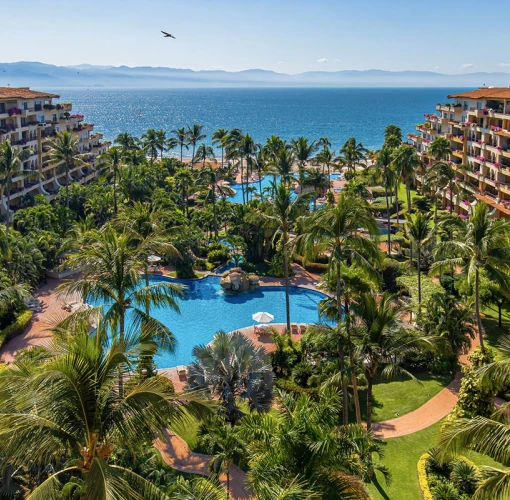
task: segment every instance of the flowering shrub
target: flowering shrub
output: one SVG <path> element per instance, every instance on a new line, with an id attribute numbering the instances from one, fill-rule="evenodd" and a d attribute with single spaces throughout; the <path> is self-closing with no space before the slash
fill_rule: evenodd
<path id="1" fill-rule="evenodd" d="M 9 116 L 20 115 L 22 112 L 21 108 L 13 107 L 8 110 L 8 112 Z"/>

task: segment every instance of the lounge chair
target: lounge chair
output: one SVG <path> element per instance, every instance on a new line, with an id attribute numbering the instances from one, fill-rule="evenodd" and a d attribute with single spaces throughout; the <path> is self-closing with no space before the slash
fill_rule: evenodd
<path id="1" fill-rule="evenodd" d="M 260 330 L 259 326 L 255 325 L 254 328 L 254 333 L 256 334 L 260 334 Z"/>
<path id="2" fill-rule="evenodd" d="M 295 335 L 299 334 L 298 325 L 296 323 L 292 323 L 291 326 L 291 334 Z"/>
<path id="3" fill-rule="evenodd" d="M 307 329 L 308 324 L 302 324 L 300 325 L 299 326 L 299 333 L 302 335 L 304 335 Z"/>
<path id="4" fill-rule="evenodd" d="M 179 377 L 187 377 L 187 367 L 181 365 L 176 368 Z"/>

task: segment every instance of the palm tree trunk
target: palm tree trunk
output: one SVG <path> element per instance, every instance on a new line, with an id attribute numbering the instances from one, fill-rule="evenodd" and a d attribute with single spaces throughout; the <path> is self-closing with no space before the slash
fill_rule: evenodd
<path id="1" fill-rule="evenodd" d="M 113 193 L 114 209 L 114 213 L 117 214 L 117 205 L 116 186 L 117 184 L 116 179 L 116 173 L 114 170 L 113 183 Z"/>
<path id="2" fill-rule="evenodd" d="M 216 201 L 216 195 L 214 187 L 214 184 L 213 187 L 213 194 L 212 192 L 213 198 L 213 210 L 214 228 L 215 238 L 217 241 L 218 237 L 218 231 L 217 220 Z"/>
<path id="3" fill-rule="evenodd" d="M 348 424 L 348 392 L 347 383 L 344 376 L 345 372 L 344 350 L 343 343 L 340 332 L 338 332 L 338 344 L 339 366 L 342 382 L 342 399 L 343 421 L 344 426 Z M 336 290 L 337 296 L 337 319 L 338 325 L 340 324 L 342 315 L 342 300 L 341 277 L 340 261 L 338 261 L 337 266 L 336 278 L 337 280 Z"/>
<path id="4" fill-rule="evenodd" d="M 347 298 L 344 303 L 345 321 L 346 332 L 347 334 L 348 346 L 349 364 L 351 372 L 351 382 L 353 389 L 354 403 L 355 407 L 356 423 L 361 425 L 361 413 L 356 374 L 355 369 L 354 358 L 351 339 L 350 330 L 349 304 Z"/>
<path id="5" fill-rule="evenodd" d="M 258 167 L 257 171 L 258 169 L 259 185 L 259 192 L 260 198 L 262 201 L 262 184 L 261 171 L 259 167 Z"/>
<path id="6" fill-rule="evenodd" d="M 289 277 L 288 260 L 287 235 L 287 231 L 284 234 L 284 244 L 283 248 L 284 256 L 285 278 L 285 288 L 286 310 L 286 327 L 290 335 L 291 330 L 290 319 L 290 308 L 289 285 Z"/>
<path id="7" fill-rule="evenodd" d="M 180 146 L 180 161 L 182 164 L 183 154 L 183 143 L 181 143 Z"/>
<path id="8" fill-rule="evenodd" d="M 407 211 L 410 215 L 411 211 L 411 197 L 410 190 L 411 188 L 410 184 L 410 180 L 406 180 L 406 188 L 407 206 Z"/>
<path id="9" fill-rule="evenodd" d="M 66 163 L 66 209 L 69 209 L 69 182 L 70 176 L 69 171 L 69 167 Z"/>
<path id="10" fill-rule="evenodd" d="M 7 238 L 9 236 L 10 218 L 10 188 L 8 188 L 7 191 L 7 204 L 6 223 L 6 231 L 5 233 Z"/>
<path id="11" fill-rule="evenodd" d="M 451 215 L 453 211 L 453 190 L 450 182 L 450 188 L 449 186 L 450 192 L 450 208 L 449 212 L 450 214 Z"/>
<path id="12" fill-rule="evenodd" d="M 243 171 L 243 159 L 241 155 L 240 162 L 241 170 L 240 174 L 242 191 L 243 203 L 244 205 L 245 203 L 245 191 Z"/>
<path id="13" fill-rule="evenodd" d="M 367 376 L 367 413 L 366 420 L 367 420 L 366 424 L 367 430 L 371 430 L 372 420 L 372 401 L 373 383 L 373 379 L 371 374 L 369 373 Z"/>
<path id="14" fill-rule="evenodd" d="M 498 302 L 497 304 L 498 308 L 498 327 L 501 328 L 502 328 L 502 307 L 503 303 L 502 302 Z"/>
<path id="15" fill-rule="evenodd" d="M 391 254 L 391 218 L 389 206 L 389 200 L 388 191 L 386 188 L 385 193 L 386 202 L 387 216 L 388 235 L 387 240 L 387 254 L 389 258 Z"/>
<path id="16" fill-rule="evenodd" d="M 396 212 L 397 226 L 399 223 L 399 209 L 398 190 L 398 182 L 397 180 L 395 187 L 395 204 Z"/>
<path id="17" fill-rule="evenodd" d="M 479 271 L 480 270 L 476 269 L 475 274 L 475 307 L 477 323 L 480 344 L 482 351 L 484 350 L 483 333 L 482 325 L 481 320 L 480 314 L 479 293 Z"/>
<path id="18" fill-rule="evenodd" d="M 418 281 L 418 313 L 420 313 L 421 309 L 421 257 L 421 249 L 419 243 L 417 246 L 417 261 Z"/>
<path id="19" fill-rule="evenodd" d="M 229 467 L 227 463 L 227 473 L 226 471 L 227 484 L 226 499 L 228 500 L 230 497 L 230 476 Z"/>

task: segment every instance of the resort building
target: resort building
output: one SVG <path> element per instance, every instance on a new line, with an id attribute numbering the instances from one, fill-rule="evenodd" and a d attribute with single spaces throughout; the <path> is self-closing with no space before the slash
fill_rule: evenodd
<path id="1" fill-rule="evenodd" d="M 0 87 L 0 144 L 9 139 L 14 148 L 28 149 L 31 153 L 24 163 L 23 170 L 30 170 L 39 173 L 35 175 L 21 176 L 13 179 L 13 186 L 10 193 L 11 208 L 18 206 L 26 195 L 44 194 L 52 200 L 66 181 L 65 172 L 56 166 L 49 163 L 50 153 L 48 141 L 55 138 L 57 131 L 70 131 L 78 137 L 80 153 L 89 153 L 88 166 L 73 168 L 70 172 L 71 182 L 87 183 L 96 177 L 95 164 L 96 156 L 106 151 L 111 143 L 103 141 L 102 133 L 93 133 L 94 125 L 84 122 L 84 115 L 72 113 L 72 103 L 54 103 L 53 99 L 59 99 L 59 95 L 35 91 L 27 88 Z M 6 193 L 0 191 L 0 213 L 5 213 L 8 208 Z"/>
<path id="2" fill-rule="evenodd" d="M 408 138 L 417 149 L 424 160 L 423 167 L 416 177 L 418 185 L 424 182 L 425 169 L 434 161 L 428 151 L 430 143 L 439 136 L 444 136 L 450 141 L 451 153 L 448 160 L 452 162 L 457 173 L 455 180 L 457 188 L 453 194 L 446 188 L 443 193 L 443 207 L 449 206 L 452 198 L 454 210 L 462 216 L 469 214 L 469 206 L 479 200 L 483 200 L 493 207 L 495 216 L 510 218 L 510 87 L 506 88 L 485 88 L 448 95 L 454 102 L 436 105 L 436 114 L 425 114 L 425 122 L 416 126 L 417 133 L 408 134 Z"/>

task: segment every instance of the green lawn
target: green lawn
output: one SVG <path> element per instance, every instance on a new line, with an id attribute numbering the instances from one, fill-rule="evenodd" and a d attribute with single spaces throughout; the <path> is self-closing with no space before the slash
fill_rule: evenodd
<path id="1" fill-rule="evenodd" d="M 417 474 L 417 463 L 421 455 L 436 445 L 439 436 L 441 421 L 421 431 L 404 437 L 387 440 L 383 447 L 385 455 L 382 461 L 390 470 L 392 474 L 392 483 L 387 487 L 381 474 L 377 473 L 378 481 L 369 485 L 369 490 L 373 500 L 414 500 L 421 499 Z M 487 457 L 470 451 L 464 455 L 479 466 L 486 466 L 501 467 L 501 465 Z"/>
<path id="2" fill-rule="evenodd" d="M 420 383 L 413 380 L 394 381 L 375 384 L 373 391 L 373 422 L 388 420 L 396 417 L 396 412 L 400 416 L 413 411 L 421 406 L 434 396 L 448 384 L 452 380 L 453 376 L 435 376 L 425 372 L 419 372 L 414 374 Z M 363 418 L 365 418 L 366 412 L 366 392 L 363 390 L 359 390 L 360 400 Z"/>

